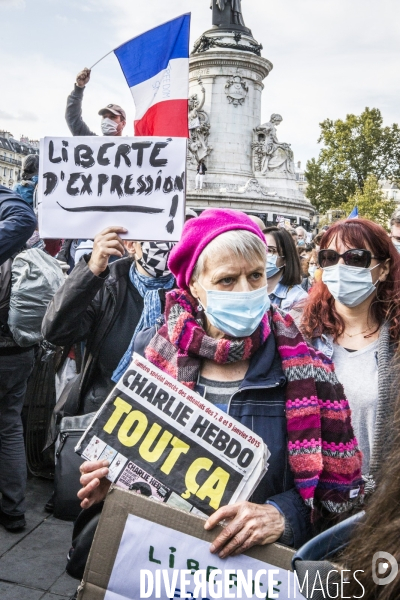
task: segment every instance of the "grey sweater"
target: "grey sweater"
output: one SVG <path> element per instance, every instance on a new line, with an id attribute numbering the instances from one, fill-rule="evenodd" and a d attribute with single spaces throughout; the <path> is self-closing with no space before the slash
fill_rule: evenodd
<path id="1" fill-rule="evenodd" d="M 351 409 L 353 428 L 363 455 L 362 471 L 363 475 L 370 475 L 370 460 L 374 445 L 374 440 L 379 387 L 378 380 L 378 340 L 357 351 L 349 351 L 334 342 L 334 348 L 333 359 L 337 376 L 343 387 Z"/>
<path id="2" fill-rule="evenodd" d="M 85 88 L 78 87 L 75 83 L 74 89 L 68 97 L 65 116 L 67 124 L 73 136 L 94 136 L 98 134 L 92 132 L 83 120 L 82 115 L 82 105 L 84 90 Z"/>
<path id="3" fill-rule="evenodd" d="M 395 346 L 390 338 L 389 327 L 387 323 L 382 328 L 379 336 L 378 345 L 378 401 L 373 449 L 370 461 L 370 475 L 376 478 L 380 471 L 382 464 L 390 449 L 393 439 L 393 418 L 395 403 L 398 391 L 395 387 L 396 373 L 393 363 L 395 351 Z"/>

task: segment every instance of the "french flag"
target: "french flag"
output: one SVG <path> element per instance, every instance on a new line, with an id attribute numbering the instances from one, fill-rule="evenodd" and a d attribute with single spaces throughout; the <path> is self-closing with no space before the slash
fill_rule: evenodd
<path id="1" fill-rule="evenodd" d="M 350 219 L 354 219 L 359 218 L 358 206 L 356 205 L 353 209 L 349 216 L 346 218 Z"/>
<path id="2" fill-rule="evenodd" d="M 136 116 L 134 127 L 136 136 L 155 136 L 188 137 L 189 49 L 190 21 L 191 15 L 185 14 L 145 33 L 133 39 L 114 50 L 133 96 L 136 108 Z"/>

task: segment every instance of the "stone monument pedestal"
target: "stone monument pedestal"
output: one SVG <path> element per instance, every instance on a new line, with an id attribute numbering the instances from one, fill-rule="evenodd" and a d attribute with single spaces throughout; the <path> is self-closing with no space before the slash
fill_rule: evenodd
<path id="1" fill-rule="evenodd" d="M 299 224 L 308 224 L 314 211 L 299 189 L 289 160 L 281 164 L 286 155 L 285 149 L 275 148 L 274 158 L 264 156 L 268 149 L 269 133 L 263 130 L 257 131 L 261 122 L 261 102 L 264 86 L 263 82 L 273 68 L 271 62 L 260 56 L 262 48 L 252 36 L 250 30 L 222 29 L 215 27 L 203 34 L 195 44 L 190 60 L 189 124 L 190 132 L 187 179 L 187 201 L 189 206 L 196 209 L 204 209 L 208 207 L 230 207 L 259 215 L 268 223 L 276 223 L 276 216 L 284 216 Z M 195 190 L 196 167 L 203 159 L 207 169 L 202 190 Z M 282 160 L 276 160 L 276 155 L 282 153 Z"/>

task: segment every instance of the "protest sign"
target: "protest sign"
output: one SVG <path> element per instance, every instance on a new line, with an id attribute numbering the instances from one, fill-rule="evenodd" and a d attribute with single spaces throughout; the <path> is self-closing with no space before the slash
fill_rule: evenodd
<path id="1" fill-rule="evenodd" d="M 87 460 L 106 459 L 110 461 L 109 480 L 126 489 L 135 489 L 148 496 L 189 511 L 199 511 L 208 515 L 224 505 L 248 498 L 266 472 L 269 452 L 262 439 L 221 410 L 135 353 L 132 363 L 100 409 L 76 447 L 76 451 Z"/>
<path id="2" fill-rule="evenodd" d="M 122 237 L 139 241 L 179 241 L 184 222 L 186 150 L 186 138 L 141 137 L 131 138 L 90 136 L 86 137 L 47 137 L 41 140 L 40 153 L 40 171 L 38 197 L 39 221 L 41 234 L 43 238 L 93 239 L 97 233 L 109 226 L 124 226 L 129 232 Z"/>
<path id="3" fill-rule="evenodd" d="M 203 519 L 148 499 L 134 493 L 112 487 L 107 497 L 91 550 L 77 600 L 135 600 L 139 598 L 212 598 L 252 598 L 261 597 L 282 600 L 292 598 L 303 599 L 294 575 L 290 570 L 294 550 L 276 543 L 264 546 L 255 546 L 241 556 L 222 559 L 210 552 L 210 545 L 223 529 L 220 525 L 211 531 L 205 531 Z M 206 588 L 196 596 L 196 581 L 202 581 Z M 217 595 L 208 595 L 210 585 Z M 263 595 L 255 596 L 256 585 Z"/>

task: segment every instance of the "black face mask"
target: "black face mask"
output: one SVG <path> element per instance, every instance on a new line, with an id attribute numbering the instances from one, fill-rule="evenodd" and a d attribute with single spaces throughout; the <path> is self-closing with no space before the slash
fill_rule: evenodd
<path id="1" fill-rule="evenodd" d="M 170 274 L 167 264 L 170 253 L 175 244 L 167 242 L 144 242 L 141 244 L 142 248 L 142 258 L 136 260 L 141 266 L 150 276 L 159 278 Z"/>

